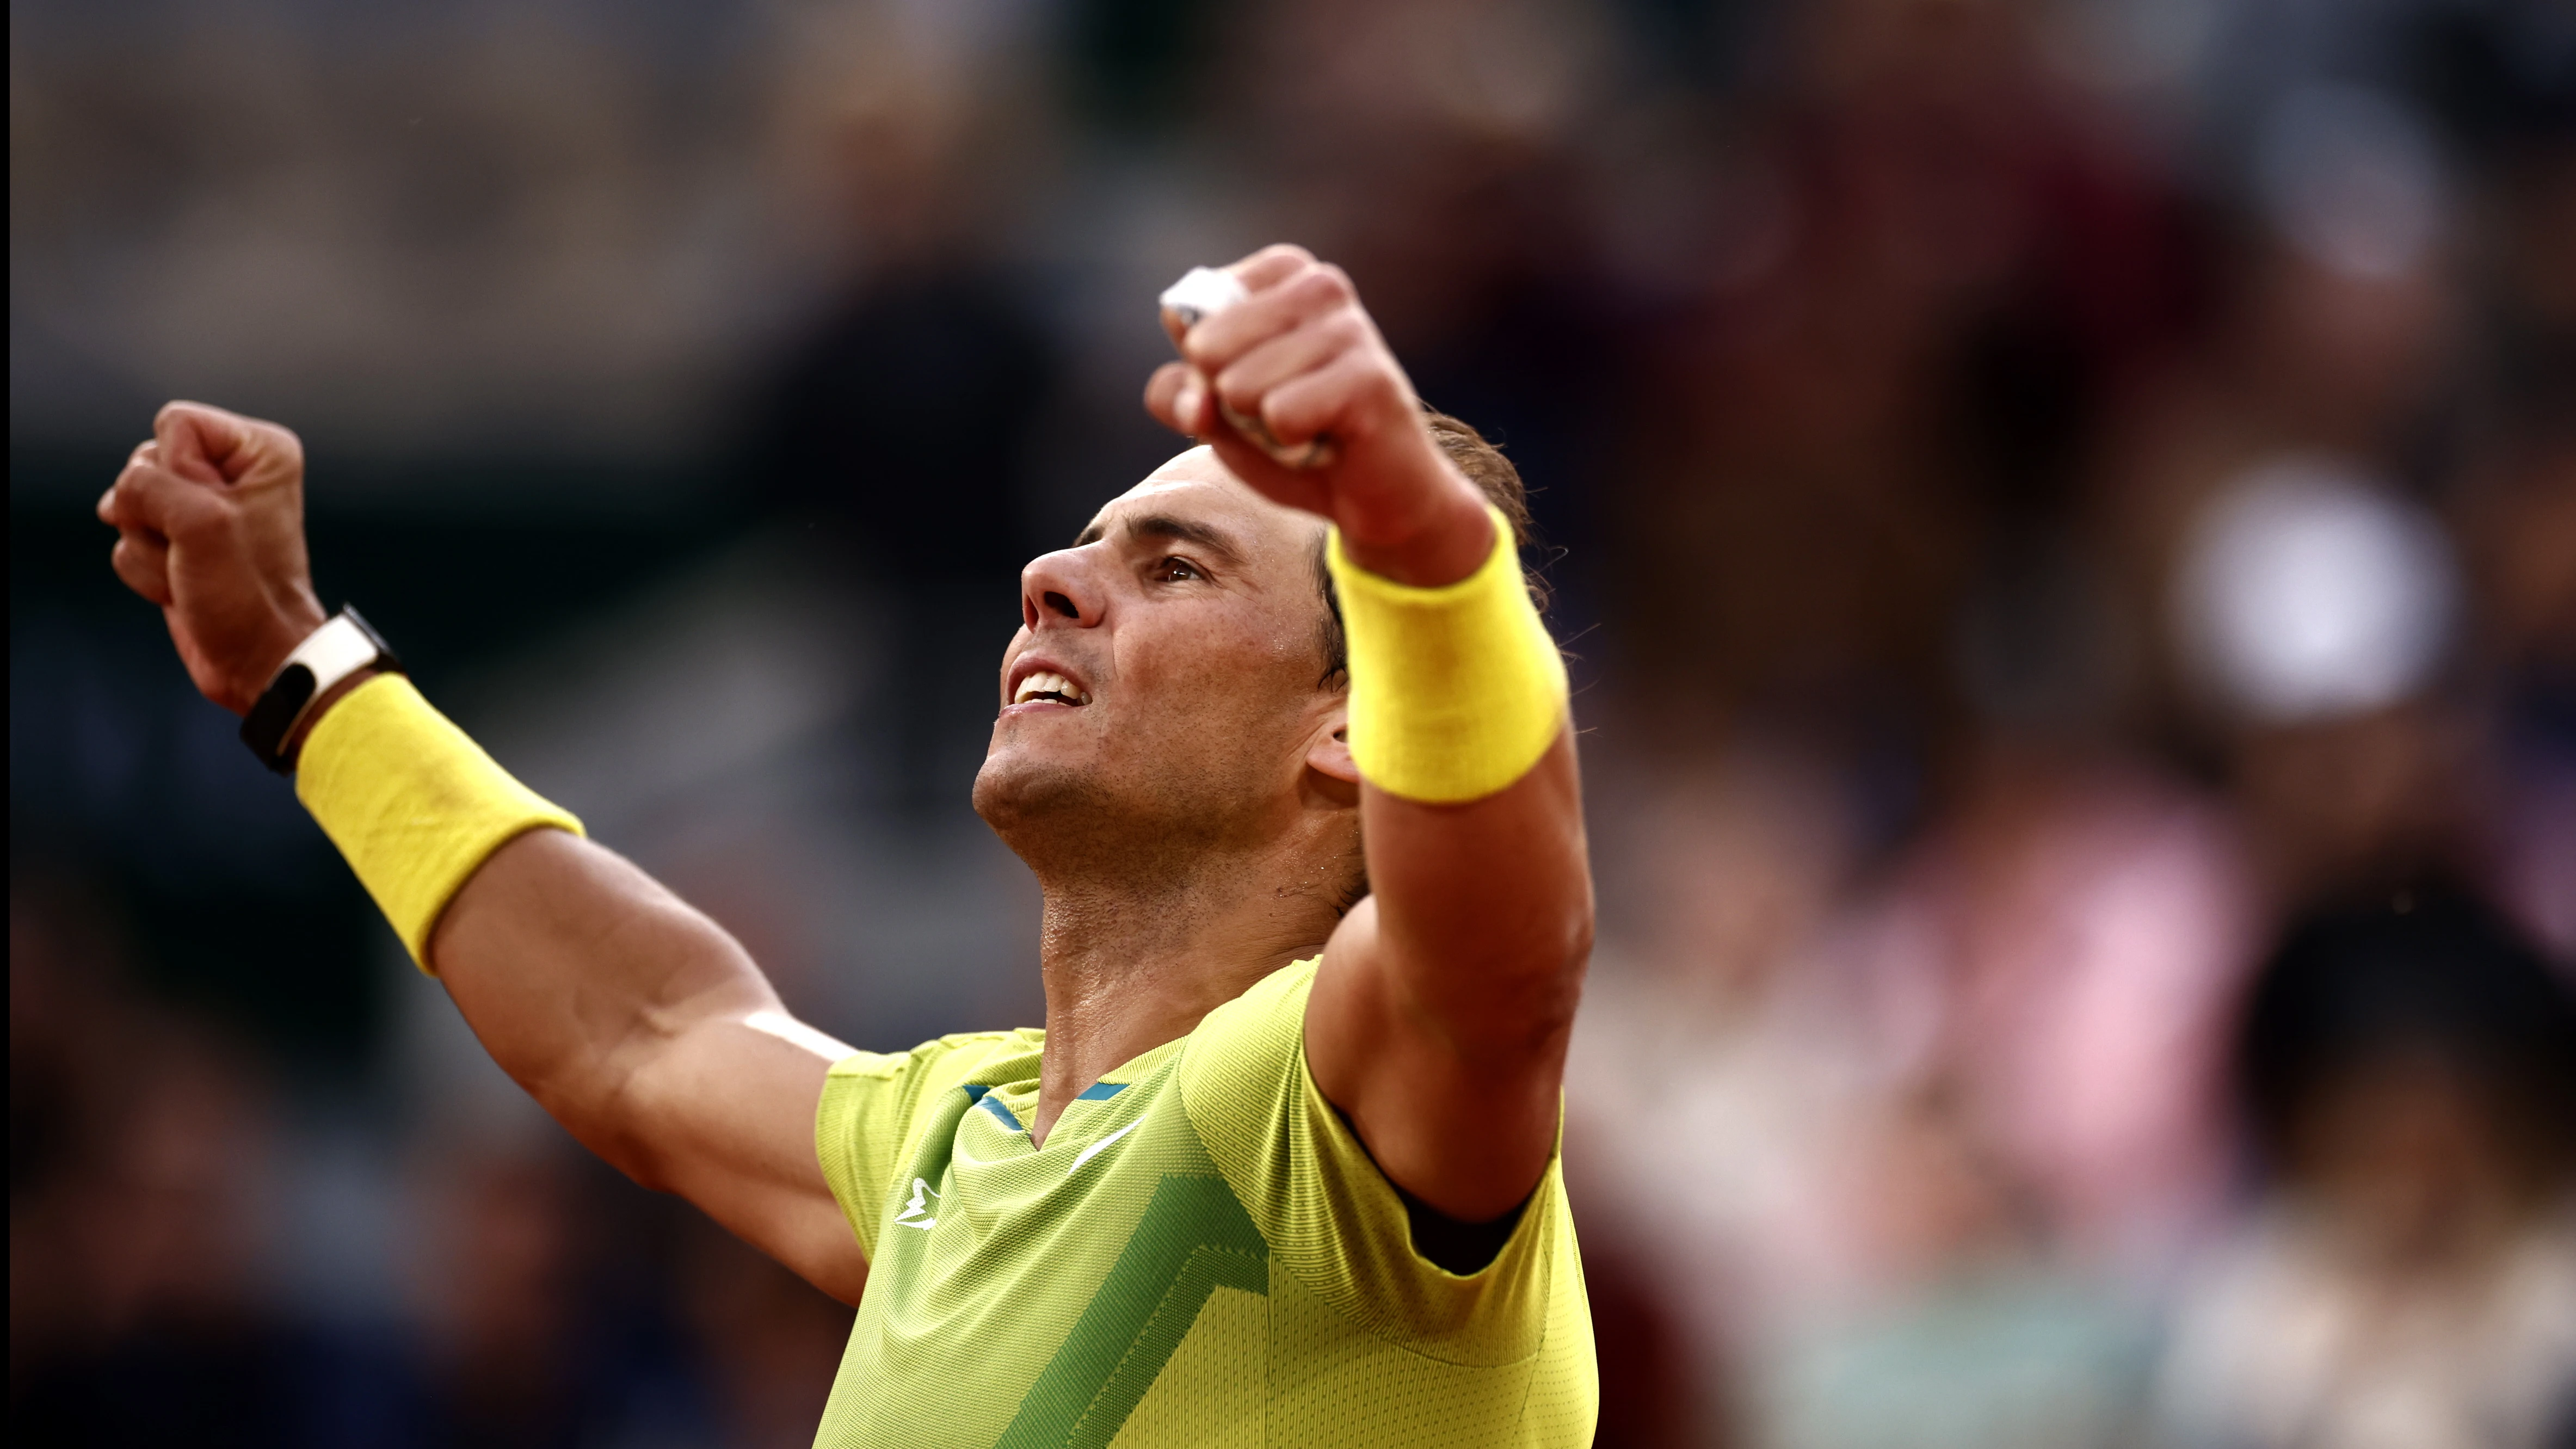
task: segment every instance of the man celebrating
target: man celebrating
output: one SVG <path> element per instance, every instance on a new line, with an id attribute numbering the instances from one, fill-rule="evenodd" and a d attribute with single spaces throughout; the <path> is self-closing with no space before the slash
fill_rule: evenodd
<path id="1" fill-rule="evenodd" d="M 1234 305 L 1164 314 L 1182 357 L 1152 377 L 1146 404 L 1169 427 L 1203 441 L 1106 506 L 1072 546 L 1029 563 L 975 807 L 1040 879 L 1046 1028 L 952 1036 L 894 1055 L 858 1052 L 793 1019 L 736 941 L 505 774 L 423 700 L 353 613 L 326 620 L 310 586 L 300 520 L 301 447 L 282 427 L 173 403 L 100 504 L 121 578 L 161 607 L 193 679 L 280 769 L 498 1062 L 577 1137 L 644 1185 L 677 1192 L 859 1311 L 816 1441 L 821 1446 L 1588 1444 L 1598 1397 L 1582 1275 L 1557 1165 L 1562 1065 L 1589 946 L 1592 908 L 1563 670 L 1517 567 L 1518 477 L 1468 429 L 1424 412 L 1341 271 L 1277 246 L 1233 266 Z"/>

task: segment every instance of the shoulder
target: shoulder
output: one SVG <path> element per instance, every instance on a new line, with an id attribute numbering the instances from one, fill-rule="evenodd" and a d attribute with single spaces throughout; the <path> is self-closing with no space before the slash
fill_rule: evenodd
<path id="1" fill-rule="evenodd" d="M 1044 1034 L 1037 1028 L 947 1035 L 899 1053 L 856 1052 L 830 1066 L 815 1118 L 815 1150 L 826 1181 L 865 1250 L 873 1253 L 881 1201 L 897 1163 L 908 1159 L 929 1117 L 926 1109 L 952 1087 L 972 1082 L 990 1083 L 1034 1077 Z"/>
<path id="2" fill-rule="evenodd" d="M 873 1169 L 875 1155 L 900 1156 L 900 1142 L 911 1134 L 924 1103 L 955 1086 L 976 1082 L 991 1084 L 1035 1077 L 1044 1034 L 1034 1029 L 945 1035 L 901 1053 L 856 1052 L 829 1067 L 817 1121 L 818 1146 L 830 1167 L 836 1154 L 858 1154 L 861 1166 Z"/>
<path id="3" fill-rule="evenodd" d="M 1320 960 L 1320 956 L 1299 960 L 1260 979 L 1242 994 L 1211 1011 L 1185 1039 L 1175 1078 L 1195 1117 L 1200 1102 L 1215 1110 L 1257 1110 L 1302 1072 L 1304 1013 Z"/>
<path id="4" fill-rule="evenodd" d="M 1212 1010 L 1187 1037 L 1187 1053 L 1204 1056 L 1255 1045 L 1284 1031 L 1293 1039 L 1302 1033 L 1303 1014 L 1321 959 L 1320 954 L 1290 963 L 1255 982 L 1240 995 Z"/>
<path id="5" fill-rule="evenodd" d="M 1318 962 L 1310 959 L 1280 969 L 1210 1014 L 1189 1037 L 1176 1075 L 1183 1107 L 1199 1140 L 1268 1245 L 1278 1266 L 1359 1329 L 1425 1356 L 1464 1366 L 1518 1362 L 1538 1352 L 1555 1294 L 1580 1291 L 1571 1229 L 1556 1166 L 1552 1163 L 1507 1242 L 1485 1269 L 1457 1276 L 1423 1258 L 1412 1244 L 1410 1214 L 1357 1137 L 1315 1086 L 1304 1057 L 1304 1014 Z"/>
<path id="6" fill-rule="evenodd" d="M 953 1076 L 961 1082 L 993 1067 L 1025 1059 L 1033 1063 L 1043 1047 L 1043 1028 L 949 1034 L 920 1044 L 903 1053 L 857 1052 L 834 1063 L 829 1069 L 829 1078 L 882 1082 L 916 1081 Z"/>
<path id="7" fill-rule="evenodd" d="M 1259 1184 L 1277 1166 L 1277 1145 L 1299 1136 L 1306 1079 L 1303 1024 L 1306 1003 L 1321 957 L 1299 960 L 1266 976 L 1232 1000 L 1211 1011 L 1184 1040 L 1173 1082 L 1192 1128 L 1222 1172 L 1248 1200 L 1263 1195 Z"/>

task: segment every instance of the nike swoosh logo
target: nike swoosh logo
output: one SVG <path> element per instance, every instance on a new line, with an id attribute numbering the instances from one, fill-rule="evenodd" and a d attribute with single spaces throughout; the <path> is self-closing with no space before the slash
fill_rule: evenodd
<path id="1" fill-rule="evenodd" d="M 1085 1148 L 1076 1156 L 1068 1171 L 1069 1177 L 1093 1157 L 1142 1124 L 1142 1118 Z"/>

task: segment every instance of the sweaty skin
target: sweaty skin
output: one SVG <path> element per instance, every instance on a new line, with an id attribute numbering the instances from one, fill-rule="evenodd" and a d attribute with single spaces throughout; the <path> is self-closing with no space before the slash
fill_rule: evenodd
<path id="1" fill-rule="evenodd" d="M 1234 265 L 1251 299 L 1186 329 L 1167 316 L 1180 354 L 1148 383 L 1148 410 L 1201 442 L 1105 507 L 1074 545 L 1031 561 L 1021 576 L 1022 626 L 1005 651 L 992 744 L 975 786 L 976 809 L 1031 867 L 1045 894 L 1039 960 L 1047 998 L 1041 1096 L 1030 1134 L 1040 1142 L 1070 1100 L 1115 1065 L 1176 1037 L 1276 967 L 1323 949 L 1305 1020 L 1308 1067 L 1392 1182 L 1456 1219 L 1484 1222 L 1514 1209 L 1540 1180 L 1553 1152 L 1563 1060 L 1590 940 L 1592 901 L 1570 735 L 1511 787 L 1466 805 L 1429 806 L 1384 794 L 1360 780 L 1342 736 L 1345 692 L 1324 675 L 1314 551 L 1327 519 L 1361 568 L 1426 587 L 1464 579 L 1495 545 L 1482 500 L 1431 439 L 1410 386 L 1339 269 L 1276 246 Z M 813 1126 L 828 1065 L 851 1049 L 791 1017 L 740 943 L 614 852 L 560 831 L 537 830 L 496 851 L 449 903 L 430 940 L 430 963 L 491 1055 L 579 1139 L 644 1185 L 679 1193 L 837 1298 L 857 1302 L 868 1266 L 816 1163 Z M 311 589 L 301 527 L 302 448 L 287 429 L 195 403 L 171 403 L 100 503 L 120 578 L 160 607 L 197 687 L 236 714 L 248 710 L 286 654 L 325 617 Z M 1218 400 L 1289 444 L 1329 435 L 1329 465 L 1289 470 L 1226 425 Z M 1348 910 L 1364 833 L 1370 895 Z"/>

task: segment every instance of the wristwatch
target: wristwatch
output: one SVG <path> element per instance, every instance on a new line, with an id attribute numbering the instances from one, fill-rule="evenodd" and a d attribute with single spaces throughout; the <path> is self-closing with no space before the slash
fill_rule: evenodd
<path id="1" fill-rule="evenodd" d="M 404 668 L 391 649 L 353 607 L 347 607 L 309 635 L 289 654 L 243 721 L 239 737 L 268 768 L 280 774 L 293 773 L 285 754 L 285 746 L 315 701 L 362 668 L 401 673 Z"/>

